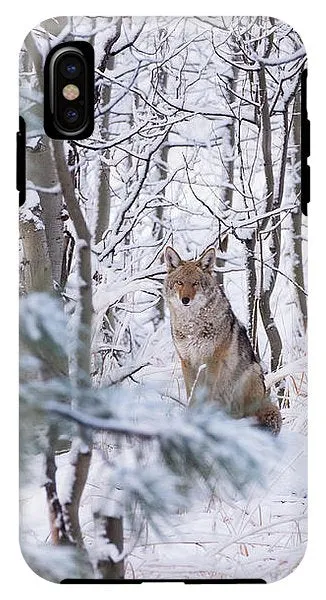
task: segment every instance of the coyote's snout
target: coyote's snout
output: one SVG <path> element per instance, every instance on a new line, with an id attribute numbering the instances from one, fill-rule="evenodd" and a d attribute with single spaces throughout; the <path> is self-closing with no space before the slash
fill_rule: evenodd
<path id="1" fill-rule="evenodd" d="M 255 357 L 245 329 L 237 320 L 225 295 L 218 283 L 214 271 L 216 259 L 214 247 L 207 249 L 198 260 L 183 261 L 173 248 L 167 247 L 165 253 L 165 259 L 168 271 L 165 281 L 165 293 L 171 314 L 172 336 L 180 359 L 188 397 L 192 403 L 198 391 L 207 398 L 216 402 L 234 417 L 256 416 L 260 424 L 277 434 L 281 426 L 280 410 L 267 399 L 262 370 Z"/>

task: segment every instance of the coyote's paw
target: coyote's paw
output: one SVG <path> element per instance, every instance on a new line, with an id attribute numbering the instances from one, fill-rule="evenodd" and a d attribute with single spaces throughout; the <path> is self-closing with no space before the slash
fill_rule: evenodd
<path id="1" fill-rule="evenodd" d="M 259 426 L 270 431 L 274 435 L 278 435 L 281 429 L 282 421 L 281 414 L 279 408 L 270 402 L 266 402 L 256 413 L 257 420 Z"/>

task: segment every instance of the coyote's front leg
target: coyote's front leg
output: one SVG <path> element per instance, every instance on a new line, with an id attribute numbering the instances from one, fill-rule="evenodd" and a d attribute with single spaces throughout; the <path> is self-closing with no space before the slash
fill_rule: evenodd
<path id="1" fill-rule="evenodd" d="M 203 394 L 203 390 L 207 387 L 206 376 L 206 365 L 203 365 L 198 368 L 191 365 L 187 360 L 181 359 L 182 370 L 186 388 L 187 397 L 190 406 L 194 404 L 199 391 Z"/>
<path id="2" fill-rule="evenodd" d="M 195 374 L 193 369 L 188 361 L 181 359 L 181 363 L 182 371 L 186 389 L 187 399 L 189 399 L 195 380 Z"/>

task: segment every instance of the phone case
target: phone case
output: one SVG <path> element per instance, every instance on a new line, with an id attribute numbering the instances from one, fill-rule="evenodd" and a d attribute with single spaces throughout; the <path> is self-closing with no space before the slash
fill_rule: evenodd
<path id="1" fill-rule="evenodd" d="M 180 580 L 188 582 L 273 582 L 290 574 L 303 558 L 307 537 L 307 485 L 306 462 L 307 406 L 306 346 L 307 296 L 306 290 L 308 173 L 307 169 L 306 56 L 302 41 L 290 25 L 271 17 L 83 17 L 55 17 L 36 26 L 25 39 L 20 55 L 20 118 L 18 178 L 20 191 L 20 364 L 21 546 L 24 559 L 38 575 L 53 582 Z M 87 139 L 67 141 L 49 139 L 43 128 L 44 63 L 49 51 L 61 42 L 88 41 L 95 50 L 94 132 Z"/>

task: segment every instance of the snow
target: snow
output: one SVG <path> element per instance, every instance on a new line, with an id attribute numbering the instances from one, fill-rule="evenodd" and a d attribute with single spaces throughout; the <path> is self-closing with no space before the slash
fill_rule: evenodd
<path id="1" fill-rule="evenodd" d="M 305 435 L 283 430 L 281 437 L 284 450 L 280 461 L 269 474 L 267 488 L 252 486 L 246 499 L 226 486 L 219 487 L 210 495 L 204 494 L 194 499 L 191 509 L 170 515 L 168 525 L 164 524 L 164 538 L 148 526 L 145 530 L 140 517 L 138 521 L 141 532 L 138 540 L 134 540 L 135 533 L 127 528 L 125 532 L 125 547 L 130 565 L 127 571 L 127 577 L 145 578 L 221 578 L 261 577 L 269 581 L 274 581 L 293 570 L 303 557 L 307 535 L 307 519 Z M 81 521 L 90 555 L 99 549 L 91 525 L 92 512 L 98 509 L 103 493 L 101 483 L 104 477 L 101 453 L 97 451 L 93 455 L 91 471 L 81 504 Z M 48 533 L 47 511 L 43 491 L 37 492 L 34 486 L 34 495 L 29 489 L 23 490 L 24 514 L 21 519 L 25 529 L 29 525 L 28 545 L 32 543 L 31 534 L 39 541 L 47 539 Z M 60 496 L 64 480 L 69 470 L 68 457 L 64 456 L 58 458 L 59 468 L 58 487 Z M 117 554 L 117 549 L 105 543 L 101 551 L 113 550 Z M 131 481 L 129 475 L 125 480 L 138 486 L 138 478 Z M 161 480 L 162 494 L 166 493 L 165 481 Z M 118 517 L 120 512 L 113 512 Z"/>
<path id="2" fill-rule="evenodd" d="M 44 230 L 44 224 L 41 218 L 42 209 L 39 203 L 39 197 L 36 191 L 26 189 L 26 200 L 23 205 L 19 210 L 19 217 L 21 221 L 25 221 L 29 222 L 34 225 L 35 230 Z"/>

